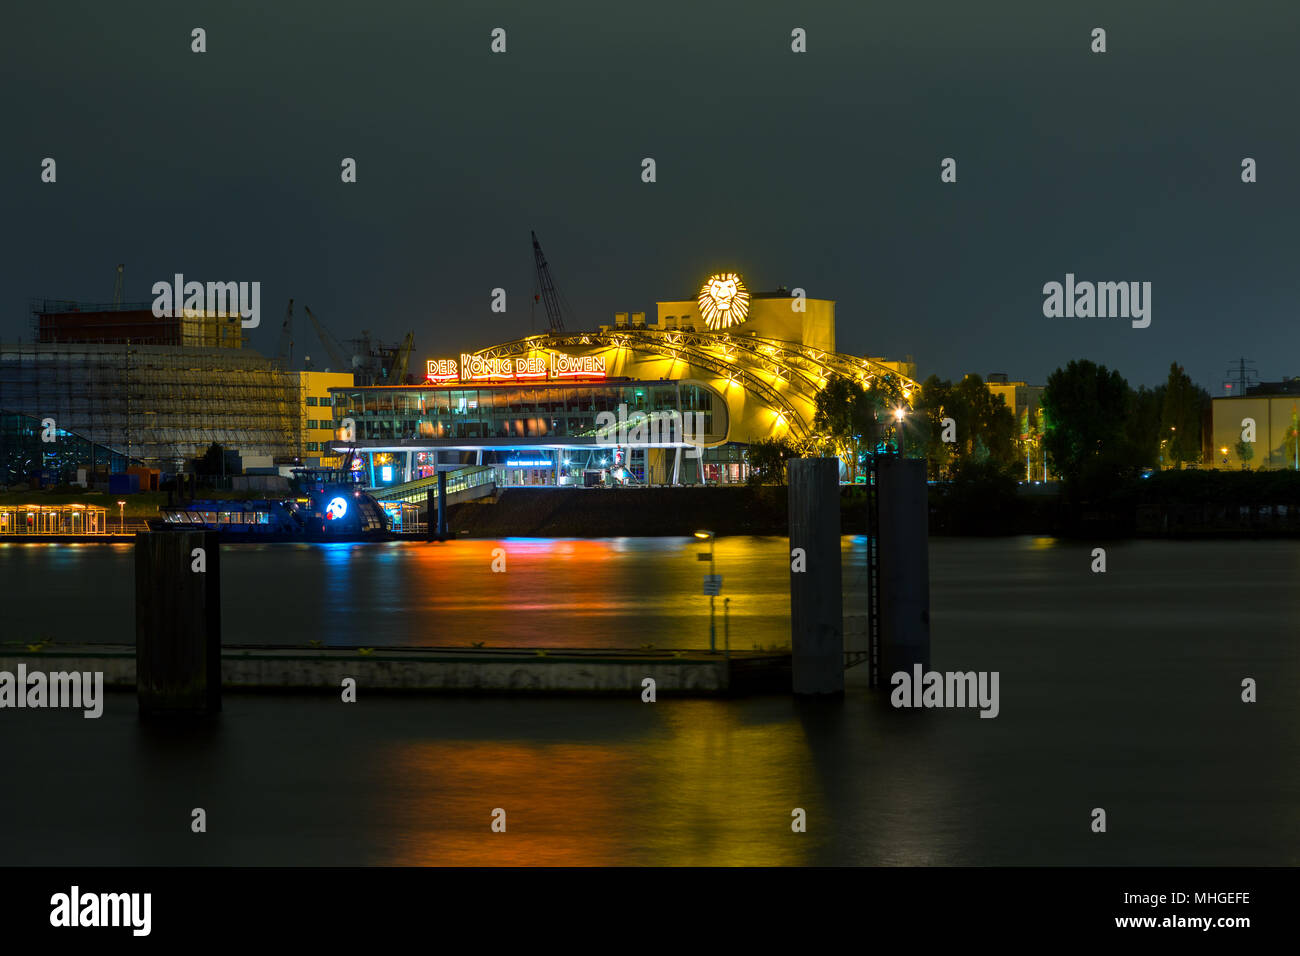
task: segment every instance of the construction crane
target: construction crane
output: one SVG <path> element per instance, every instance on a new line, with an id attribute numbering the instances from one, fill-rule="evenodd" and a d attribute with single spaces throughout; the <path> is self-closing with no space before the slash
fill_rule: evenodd
<path id="1" fill-rule="evenodd" d="M 276 357 L 278 362 L 286 369 L 290 369 L 292 365 L 293 355 L 292 317 L 294 299 L 289 299 L 280 334 Z"/>
<path id="2" fill-rule="evenodd" d="M 547 262 L 535 232 L 531 233 L 538 287 L 540 291 L 535 293 L 534 304 L 539 300 L 544 302 L 551 332 L 558 332 L 564 329 L 560 298 L 555 288 Z"/>
<path id="3" fill-rule="evenodd" d="M 392 378 L 393 384 L 405 384 L 410 355 L 413 349 L 413 331 L 408 331 L 402 343 L 398 348 L 393 364 L 393 374 Z"/>
<path id="4" fill-rule="evenodd" d="M 345 358 L 343 350 L 337 341 L 321 324 L 308 307 L 303 307 L 329 357 L 336 372 L 352 372 L 352 363 Z"/>

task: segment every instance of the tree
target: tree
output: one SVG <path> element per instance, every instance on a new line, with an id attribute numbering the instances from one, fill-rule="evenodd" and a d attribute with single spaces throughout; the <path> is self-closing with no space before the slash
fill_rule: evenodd
<path id="1" fill-rule="evenodd" d="M 918 435 L 918 446 L 928 459 L 931 476 L 937 479 L 952 478 L 960 465 L 966 462 L 992 461 L 1001 467 L 1008 467 L 1020 460 L 1017 444 L 1018 428 L 1014 413 L 1001 399 L 993 395 L 978 375 L 968 375 L 956 384 L 931 375 L 922 386 L 917 405 L 918 414 L 910 419 L 919 425 L 924 422 L 925 433 Z M 954 427 L 945 429 L 943 419 L 951 419 Z M 944 442 L 945 433 L 956 441 Z"/>
<path id="2" fill-rule="evenodd" d="M 1234 449 L 1239 459 L 1244 465 L 1249 463 L 1253 459 L 1254 453 L 1254 443 L 1245 441 L 1243 438 L 1237 442 Z"/>
<path id="3" fill-rule="evenodd" d="M 845 463 L 850 482 L 856 481 L 858 468 L 864 453 L 879 450 L 891 427 L 895 409 L 906 406 L 901 385 L 893 375 L 878 375 L 865 386 L 849 377 L 833 374 L 826 386 L 817 393 L 814 426 L 819 435 Z"/>
<path id="4" fill-rule="evenodd" d="M 1032 480 L 1034 474 L 1032 462 L 1037 450 L 1038 440 L 1036 418 L 1033 408 L 1027 406 L 1020 418 L 1017 439 L 1025 465 L 1025 480 Z"/>
<path id="5" fill-rule="evenodd" d="M 1167 385 L 1159 385 L 1154 390 L 1144 385 L 1136 390 L 1130 390 L 1130 398 L 1126 434 L 1133 462 L 1139 467 L 1156 467 L 1162 463 L 1162 449 L 1160 442 L 1169 433 L 1161 434 L 1161 426 Z"/>
<path id="6" fill-rule="evenodd" d="M 925 422 L 925 445 L 922 452 L 927 461 L 928 476 L 936 481 L 949 477 L 956 455 L 956 443 L 944 441 L 945 432 L 944 420 L 947 416 L 946 408 L 955 406 L 952 395 L 952 383 L 931 374 L 922 385 L 914 405 L 913 423 Z"/>
<path id="7" fill-rule="evenodd" d="M 1127 418 L 1130 409 L 1129 386 L 1120 374 L 1087 360 L 1077 360 L 1055 370 L 1049 377 L 1042 399 L 1043 407 L 1048 417 L 1048 427 L 1044 442 L 1052 468 L 1075 494 L 1093 493 L 1134 469 L 1126 434 Z"/>
<path id="8" fill-rule="evenodd" d="M 1281 460 L 1283 468 L 1292 468 L 1300 471 L 1300 413 L 1297 409 L 1297 405 L 1293 403 L 1291 411 L 1291 417 L 1281 449 Z"/>
<path id="9" fill-rule="evenodd" d="M 1048 457 L 1046 447 L 1046 436 L 1050 427 L 1048 410 L 1040 405 L 1037 411 L 1036 438 L 1036 444 L 1038 452 L 1038 457 L 1035 463 L 1034 475 L 1042 474 L 1044 482 L 1048 480 Z"/>
<path id="10" fill-rule="evenodd" d="M 224 474 L 225 452 L 223 446 L 216 442 L 212 442 L 202 457 L 195 460 L 195 469 L 197 473 L 206 476 L 216 476 Z"/>
<path id="11" fill-rule="evenodd" d="M 1180 467 L 1183 462 L 1198 462 L 1202 454 L 1202 442 L 1201 437 L 1203 410 L 1210 401 L 1208 393 L 1196 386 L 1177 363 L 1171 363 L 1169 377 L 1164 390 L 1160 434 L 1160 440 L 1164 442 L 1164 462 L 1175 467 Z"/>
<path id="12" fill-rule="evenodd" d="M 1002 397 L 993 394 L 979 375 L 969 373 L 958 385 L 956 390 L 959 403 L 964 406 L 970 418 L 970 453 L 977 456 L 978 461 L 990 460 L 1004 468 L 1014 465 L 1018 458 L 1016 447 L 1017 425 L 1013 408 L 1008 407 Z"/>
<path id="13" fill-rule="evenodd" d="M 751 443 L 748 450 L 749 474 L 748 481 L 752 484 L 784 484 L 786 480 L 786 464 L 789 459 L 798 456 L 794 445 L 787 438 L 766 438 Z"/>

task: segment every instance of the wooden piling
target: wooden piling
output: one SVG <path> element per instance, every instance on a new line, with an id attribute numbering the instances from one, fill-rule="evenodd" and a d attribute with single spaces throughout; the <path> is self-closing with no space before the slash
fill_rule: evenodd
<path id="1" fill-rule="evenodd" d="M 900 671 L 911 673 L 915 663 L 928 672 L 930 664 L 930 621 L 928 559 L 928 494 L 925 460 L 888 457 L 879 461 L 879 517 L 878 542 L 879 564 L 880 679 L 882 687 L 888 687 L 891 675 Z"/>
<path id="2" fill-rule="evenodd" d="M 790 547 L 792 687 L 794 694 L 842 694 L 844 689 L 844 652 L 840 530 L 839 461 L 835 458 L 792 459 L 788 464 L 788 494 Z"/>
<path id="3" fill-rule="evenodd" d="M 138 533 L 135 538 L 135 586 L 137 691 L 141 716 L 208 715 L 221 711 L 220 545 L 217 531 L 170 531 Z"/>

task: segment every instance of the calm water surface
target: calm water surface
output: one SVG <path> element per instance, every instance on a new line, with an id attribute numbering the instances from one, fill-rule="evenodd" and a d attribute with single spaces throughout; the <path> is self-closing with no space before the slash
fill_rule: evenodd
<path id="1" fill-rule="evenodd" d="M 931 542 L 934 668 L 1000 671 L 1001 715 L 990 721 L 971 711 L 893 711 L 879 694 L 853 685 L 842 702 L 802 702 L 779 696 L 732 701 L 372 698 L 347 706 L 331 698 L 227 695 L 225 712 L 210 727 L 159 729 L 138 724 L 133 695 L 113 694 L 99 721 L 64 712 L 0 710 L 0 865 L 150 863 L 307 864 L 1300 864 L 1299 542 L 1109 543 L 1107 574 L 1090 574 L 1091 546 L 1020 538 Z M 707 608 L 694 539 L 520 540 L 432 545 L 243 546 L 223 550 L 225 636 L 229 642 L 360 644 L 700 646 L 707 642 Z M 123 546 L 0 545 L 0 582 L 6 595 L 1 640 L 131 641 L 131 553 Z M 787 541 L 778 537 L 718 540 L 716 560 L 731 599 L 732 646 L 775 645 L 788 641 Z M 846 537 L 844 576 L 849 613 L 861 612 L 863 541 Z M 189 833 L 190 809 L 208 810 L 209 835 Z M 1259 681 L 1259 703 L 1240 703 L 1240 681 Z M 488 831 L 494 807 L 508 810 L 507 835 Z M 1108 833 L 1089 832 L 1090 810 L 1107 809 Z M 808 811 L 809 833 L 789 832 L 794 807 Z M 495 547 L 506 548 L 507 573 L 490 571 Z"/>

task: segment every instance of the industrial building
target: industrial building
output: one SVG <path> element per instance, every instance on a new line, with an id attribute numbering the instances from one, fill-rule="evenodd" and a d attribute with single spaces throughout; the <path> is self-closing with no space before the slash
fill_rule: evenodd
<path id="1" fill-rule="evenodd" d="M 1300 430 L 1300 388 L 1283 386 L 1290 383 L 1275 383 L 1278 387 L 1275 393 L 1266 386 L 1254 386 L 1245 396 L 1217 397 L 1212 400 L 1212 460 L 1214 467 L 1232 470 L 1300 470 L 1300 447 L 1297 442 L 1297 434 Z"/>

